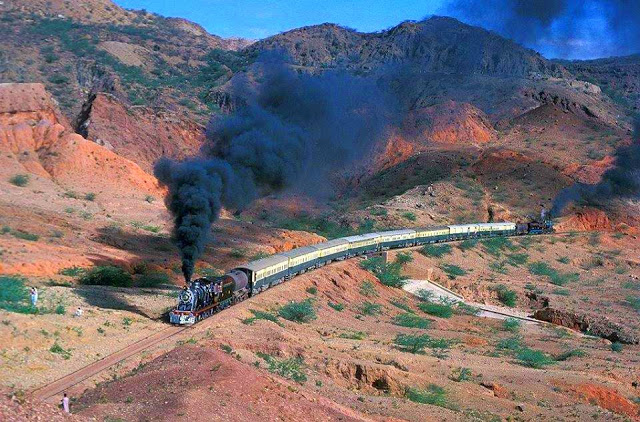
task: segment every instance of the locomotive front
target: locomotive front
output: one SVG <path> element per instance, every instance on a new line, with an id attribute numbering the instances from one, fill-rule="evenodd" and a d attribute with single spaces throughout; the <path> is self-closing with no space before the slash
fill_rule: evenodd
<path id="1" fill-rule="evenodd" d="M 177 306 L 170 312 L 169 317 L 171 323 L 181 325 L 190 325 L 202 319 L 209 317 L 214 313 L 248 297 L 248 280 L 246 274 L 234 270 L 220 277 L 214 278 L 200 278 L 193 281 L 180 292 Z"/>

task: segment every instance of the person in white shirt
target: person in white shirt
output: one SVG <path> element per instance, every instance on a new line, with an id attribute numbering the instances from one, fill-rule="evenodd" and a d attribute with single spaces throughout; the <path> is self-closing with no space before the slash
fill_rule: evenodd
<path id="1" fill-rule="evenodd" d="M 61 404 L 65 413 L 70 413 L 69 400 L 69 398 L 65 392 L 61 401 Z"/>
<path id="2" fill-rule="evenodd" d="M 37 305 L 38 296 L 38 292 L 36 288 L 37 287 L 31 287 L 30 294 L 31 302 L 34 307 Z"/>
<path id="3" fill-rule="evenodd" d="M 78 307 L 75 312 L 74 315 L 76 317 L 81 317 L 83 313 L 83 310 L 79 307 Z"/>

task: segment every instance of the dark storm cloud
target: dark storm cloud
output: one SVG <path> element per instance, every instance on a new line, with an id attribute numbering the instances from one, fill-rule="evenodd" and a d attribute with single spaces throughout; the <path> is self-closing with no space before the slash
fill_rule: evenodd
<path id="1" fill-rule="evenodd" d="M 640 0 L 587 0 L 583 1 L 561 0 L 453 0 L 441 10 L 442 13 L 457 17 L 468 23 L 479 25 L 495 31 L 524 45 L 541 52 L 548 57 L 573 58 L 591 58 L 618 55 L 626 55 L 640 52 Z"/>

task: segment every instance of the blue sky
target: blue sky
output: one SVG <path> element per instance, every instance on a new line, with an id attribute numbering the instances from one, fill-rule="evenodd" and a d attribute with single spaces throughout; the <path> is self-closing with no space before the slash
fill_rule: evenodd
<path id="1" fill-rule="evenodd" d="M 211 33 L 224 37 L 240 37 L 254 39 L 262 38 L 288 30 L 303 26 L 329 22 L 351 27 L 364 32 L 378 31 L 395 25 L 404 20 L 416 20 L 435 13 L 445 1 L 441 0 L 253 0 L 114 0 L 119 5 L 126 8 L 146 10 L 170 17 L 182 17 L 200 24 Z"/>

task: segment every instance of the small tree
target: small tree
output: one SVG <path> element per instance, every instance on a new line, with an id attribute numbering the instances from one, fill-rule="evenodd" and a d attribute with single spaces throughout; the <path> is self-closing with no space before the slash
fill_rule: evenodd
<path id="1" fill-rule="evenodd" d="M 285 305 L 279 310 L 278 314 L 283 318 L 293 322 L 302 323 L 306 323 L 318 318 L 312 304 L 311 300 L 308 299 L 303 301 L 297 302 L 291 302 Z"/>
<path id="2" fill-rule="evenodd" d="M 420 335 L 416 335 L 398 334 L 393 342 L 396 346 L 402 350 L 410 353 L 417 354 L 422 353 L 424 349 L 430 345 L 431 341 L 431 337 L 426 334 Z"/>

